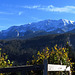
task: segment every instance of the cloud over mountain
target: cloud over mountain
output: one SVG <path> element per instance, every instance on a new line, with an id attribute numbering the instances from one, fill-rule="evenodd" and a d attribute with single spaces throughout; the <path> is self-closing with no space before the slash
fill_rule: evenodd
<path id="1" fill-rule="evenodd" d="M 57 7 L 52 5 L 44 6 L 38 5 L 35 5 L 31 6 L 22 6 L 22 8 L 34 9 L 47 11 L 54 12 L 59 12 L 70 13 L 74 13 L 75 15 L 75 6 L 69 6 Z"/>

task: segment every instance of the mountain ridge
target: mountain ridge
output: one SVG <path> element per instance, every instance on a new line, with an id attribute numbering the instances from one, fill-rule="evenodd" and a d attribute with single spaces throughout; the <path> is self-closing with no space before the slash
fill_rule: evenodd
<path id="1" fill-rule="evenodd" d="M 31 34 L 29 35 L 34 35 L 35 33 L 35 37 L 38 32 L 40 35 L 40 32 L 43 32 L 44 35 L 44 32 L 51 34 L 59 34 L 60 32 L 60 34 L 68 32 L 75 29 L 75 21 L 67 20 L 65 19 L 53 20 L 48 19 L 48 20 L 41 21 L 37 22 L 29 23 L 31 24 L 26 24 L 18 26 L 12 26 L 5 30 L 2 30 L 0 33 L 0 39 L 4 39 L 14 37 L 25 36 Z"/>

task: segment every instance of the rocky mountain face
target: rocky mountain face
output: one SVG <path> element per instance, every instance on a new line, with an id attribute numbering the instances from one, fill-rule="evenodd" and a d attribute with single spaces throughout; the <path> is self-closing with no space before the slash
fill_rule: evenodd
<path id="1" fill-rule="evenodd" d="M 75 21 L 70 21 L 63 19 L 56 20 L 52 20 L 48 19 L 49 20 L 40 21 L 35 23 L 31 23 L 23 25 L 17 26 L 13 26 L 9 28 L 6 30 L 2 30 L 0 33 L 0 39 L 4 39 L 18 37 L 22 37 L 23 36 L 29 38 L 27 37 L 32 37 L 40 35 L 53 34 L 60 34 L 58 33 L 62 34 L 60 33 L 72 32 L 70 31 L 74 32 L 75 26 Z"/>

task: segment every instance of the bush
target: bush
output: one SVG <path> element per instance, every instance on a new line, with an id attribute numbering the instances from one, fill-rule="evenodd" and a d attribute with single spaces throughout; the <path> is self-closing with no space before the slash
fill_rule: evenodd
<path id="1" fill-rule="evenodd" d="M 71 72 L 73 69 L 72 68 L 74 63 L 72 63 L 70 58 L 68 57 L 69 49 L 65 47 L 61 48 L 57 47 L 57 44 L 54 46 L 55 47 L 50 50 L 47 46 L 45 49 L 44 48 L 42 52 L 38 51 L 37 56 L 33 56 L 35 55 L 31 56 L 33 57 L 33 60 L 31 62 L 27 61 L 27 65 L 31 65 L 38 64 L 36 65 L 40 64 L 43 64 L 44 59 L 47 59 L 49 65 L 50 64 L 56 64 L 67 65 L 67 67 L 70 66 L 71 68 Z M 54 74 L 59 75 L 60 75 L 61 72 L 50 72 L 50 75 L 56 75 Z M 64 72 L 62 72 L 67 74 L 65 75 L 68 75 L 68 72 Z M 35 73 L 35 71 L 32 71 L 32 73 Z M 40 74 L 43 73 L 41 70 Z M 38 75 L 38 73 L 36 74 Z"/>
<path id="2" fill-rule="evenodd" d="M 2 55 L 1 51 L 1 47 L 0 50 L 0 68 L 11 67 L 13 64 L 14 63 L 9 61 L 11 60 L 8 60 L 8 55 L 5 54 L 7 53 L 3 53 Z M 0 75 L 9 75 L 11 73 L 0 73 Z"/>

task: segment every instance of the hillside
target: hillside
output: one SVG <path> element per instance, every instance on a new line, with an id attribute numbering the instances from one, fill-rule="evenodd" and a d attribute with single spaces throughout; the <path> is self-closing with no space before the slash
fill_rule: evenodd
<path id="1" fill-rule="evenodd" d="M 74 39 L 75 35 L 75 34 L 55 34 L 57 35 L 50 34 L 52 35 L 40 36 L 33 38 L 25 40 L 18 39 L 17 41 L 17 39 L 7 40 L 0 40 L 0 47 L 2 48 L 2 52 L 6 52 L 9 56 L 9 59 L 12 60 L 13 60 L 19 63 L 26 63 L 27 60 L 32 59 L 32 55 L 34 54 L 34 55 L 38 52 L 36 51 L 41 51 L 46 47 L 52 48 L 56 43 L 59 47 L 61 47 L 65 46 L 66 42 L 70 40 L 71 43 L 74 49 L 75 45 Z"/>

